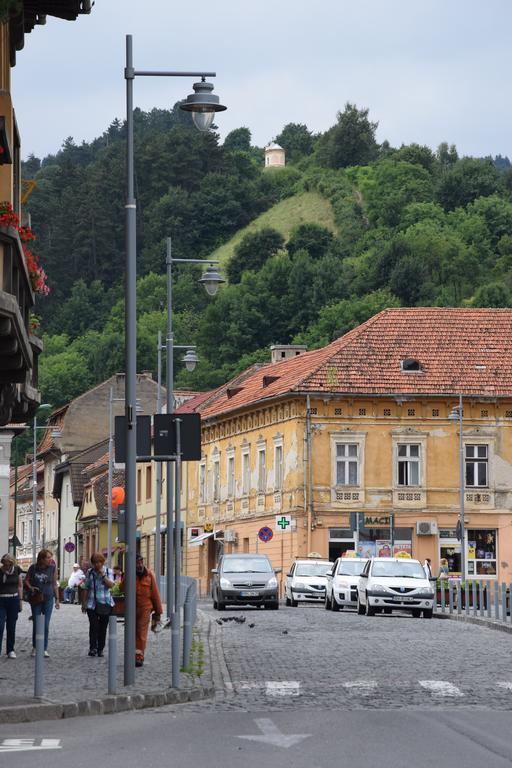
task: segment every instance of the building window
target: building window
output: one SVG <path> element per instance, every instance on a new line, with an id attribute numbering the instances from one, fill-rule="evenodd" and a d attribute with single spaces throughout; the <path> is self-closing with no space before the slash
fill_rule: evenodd
<path id="1" fill-rule="evenodd" d="M 274 490 L 282 490 L 283 486 L 283 445 L 276 445 L 274 453 Z"/>
<path id="2" fill-rule="evenodd" d="M 199 465 L 199 503 L 205 504 L 206 500 L 206 467 L 204 462 Z"/>
<path id="3" fill-rule="evenodd" d="M 218 459 L 213 462 L 213 500 L 217 503 L 220 499 L 220 462 Z"/>
<path id="4" fill-rule="evenodd" d="M 136 489 L 137 501 L 138 504 L 141 503 L 142 493 L 142 481 L 141 477 L 142 473 L 141 469 L 137 469 L 137 485 Z"/>
<path id="5" fill-rule="evenodd" d="M 227 477 L 228 497 L 233 498 L 235 491 L 235 460 L 234 456 L 229 456 L 227 462 Z"/>
<path id="6" fill-rule="evenodd" d="M 249 495 L 250 489 L 250 457 L 249 452 L 244 452 L 242 455 L 242 495 L 246 496 Z"/>
<path id="7" fill-rule="evenodd" d="M 497 554 L 496 550 L 497 534 L 496 529 L 485 529 L 481 530 L 473 529 L 467 529 L 467 571 L 468 575 L 474 575 L 483 578 L 496 576 Z"/>
<path id="8" fill-rule="evenodd" d="M 398 444 L 398 486 L 420 486 L 420 444 Z"/>
<path id="9" fill-rule="evenodd" d="M 336 485 L 345 486 L 351 485 L 356 486 L 359 484 L 359 446 L 355 443 L 336 443 Z"/>
<path id="10" fill-rule="evenodd" d="M 488 445 L 465 445 L 465 478 L 466 486 L 471 487 L 488 487 Z"/>
<path id="11" fill-rule="evenodd" d="M 258 449 L 258 492 L 263 494 L 266 490 L 266 453 L 265 449 Z"/>
<path id="12" fill-rule="evenodd" d="M 147 501 L 152 499 L 152 467 L 147 465 L 146 470 L 146 480 L 145 497 Z"/>

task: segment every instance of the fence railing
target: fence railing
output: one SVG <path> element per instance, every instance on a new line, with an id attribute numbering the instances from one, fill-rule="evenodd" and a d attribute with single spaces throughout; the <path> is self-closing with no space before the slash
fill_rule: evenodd
<path id="1" fill-rule="evenodd" d="M 512 623 L 512 618 L 510 608 L 510 599 L 512 584 L 500 583 L 494 580 L 486 579 L 462 582 L 454 578 L 437 588 L 437 612 L 493 619 L 507 623 Z"/>

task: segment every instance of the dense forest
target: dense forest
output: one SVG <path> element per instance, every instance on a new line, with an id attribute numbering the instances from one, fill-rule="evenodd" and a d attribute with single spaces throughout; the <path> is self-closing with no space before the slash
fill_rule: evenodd
<path id="1" fill-rule="evenodd" d="M 460 158 L 454 145 L 442 144 L 436 150 L 414 144 L 397 148 L 376 141 L 377 123 L 371 122 L 368 112 L 348 103 L 329 130 L 316 136 L 302 124 L 287 124 L 275 139 L 287 152 L 286 168 L 264 168 L 262 148 L 252 146 L 250 129 L 243 127 L 230 132 L 222 144 L 214 129 L 204 135 L 193 128 L 189 116 L 178 109 L 135 113 L 136 192 L 138 204 L 138 369 L 155 371 L 157 331 L 165 332 L 165 241 L 171 235 L 174 257 L 204 258 L 273 206 L 312 191 L 326 200 L 332 210 L 333 226 L 329 228 L 311 220 L 298 225 L 286 238 L 278 228 L 255 227 L 239 241 L 224 271 L 227 283 L 213 300 L 197 285 L 200 269 L 186 265 L 175 270 L 173 287 L 175 343 L 196 343 L 201 361 L 194 373 L 187 373 L 176 358 L 176 385 L 202 389 L 213 387 L 254 361 L 267 360 L 270 343 L 305 343 L 311 348 L 325 344 L 386 306 L 512 306 L 512 170 L 508 158 Z M 36 307 L 45 348 L 39 364 L 43 400 L 59 405 L 124 367 L 124 268 L 125 124 L 115 120 L 100 138 L 78 145 L 69 137 L 57 154 L 43 158 L 28 157 L 22 175 L 37 182 L 27 205 L 36 239 L 33 248 L 47 273 L 51 294 L 39 299 Z"/>

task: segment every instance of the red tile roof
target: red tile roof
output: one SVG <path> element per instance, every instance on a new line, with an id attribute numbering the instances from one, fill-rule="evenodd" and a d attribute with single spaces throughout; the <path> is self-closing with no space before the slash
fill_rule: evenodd
<path id="1" fill-rule="evenodd" d="M 228 384 L 216 390 L 196 407 L 204 419 L 267 401 L 287 394 L 332 393 L 360 395 L 449 396 L 512 397 L 512 309 L 418 308 L 390 308 L 383 311 L 322 349 L 308 352 L 288 360 L 247 371 Z M 403 371 L 400 362 L 408 358 L 416 359 L 422 368 L 418 371 Z M 186 405 L 193 406 L 194 400 Z"/>

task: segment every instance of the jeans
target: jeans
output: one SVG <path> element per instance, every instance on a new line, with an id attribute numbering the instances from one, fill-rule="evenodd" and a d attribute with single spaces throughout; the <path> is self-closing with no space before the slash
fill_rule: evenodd
<path id="1" fill-rule="evenodd" d="M 0 597 L 0 654 L 2 645 L 5 624 L 7 627 L 6 650 L 7 654 L 15 650 L 15 634 L 16 624 L 18 617 L 20 603 L 18 594 L 14 597 Z"/>
<path id="2" fill-rule="evenodd" d="M 67 587 L 64 589 L 63 598 L 64 602 L 69 602 L 74 603 L 75 597 L 75 588 L 73 587 Z"/>
<path id="3" fill-rule="evenodd" d="M 54 604 L 54 596 L 37 605 L 31 606 L 33 622 L 32 633 L 32 644 L 34 649 L 36 646 L 36 616 L 43 614 L 45 618 L 44 627 L 44 650 L 46 651 L 48 647 L 49 626 Z"/>
<path id="4" fill-rule="evenodd" d="M 109 616 L 96 614 L 95 610 L 87 609 L 87 613 L 89 620 L 89 649 L 98 653 L 102 653 L 104 649 L 106 640 L 106 636 L 109 620 Z"/>

